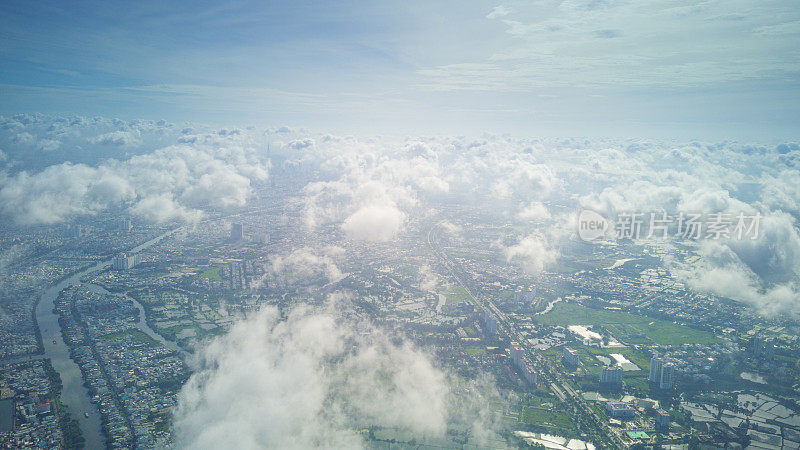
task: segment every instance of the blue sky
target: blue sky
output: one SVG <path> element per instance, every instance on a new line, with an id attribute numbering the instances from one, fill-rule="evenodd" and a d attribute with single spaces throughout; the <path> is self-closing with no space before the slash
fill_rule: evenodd
<path id="1" fill-rule="evenodd" d="M 797 1 L 646 1 L 577 1 L 487 2 L 234 2 L 223 5 L 201 2 L 1 2 L 0 7 L 0 113 L 37 112 L 191 121 L 225 125 L 296 125 L 328 131 L 432 134 L 506 132 L 518 135 L 562 135 L 780 139 L 795 138 L 800 130 L 800 11 Z"/>

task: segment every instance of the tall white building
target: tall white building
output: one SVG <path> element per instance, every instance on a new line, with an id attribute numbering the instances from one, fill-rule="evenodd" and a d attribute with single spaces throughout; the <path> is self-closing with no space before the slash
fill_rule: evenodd
<path id="1" fill-rule="evenodd" d="M 671 363 L 665 363 L 662 368 L 660 380 L 659 385 L 660 389 L 672 389 L 674 382 L 674 365 Z"/>
<path id="2" fill-rule="evenodd" d="M 534 370 L 532 365 L 529 361 L 525 361 L 524 367 L 522 371 L 525 378 L 528 383 L 533 386 L 536 386 L 538 382 L 538 374 Z"/>
<path id="3" fill-rule="evenodd" d="M 523 366 L 524 351 L 521 346 L 519 346 L 516 342 L 512 342 L 510 350 L 510 357 L 513 362 L 517 367 L 522 368 Z"/>
<path id="4" fill-rule="evenodd" d="M 128 255 L 125 253 L 120 253 L 114 257 L 112 264 L 113 269 L 118 271 L 131 269 L 135 266 L 140 262 L 140 258 L 139 254 Z"/>
<path id="5" fill-rule="evenodd" d="M 244 237 L 243 232 L 243 224 L 239 223 L 233 223 L 231 227 L 231 240 L 237 241 L 239 240 L 243 240 Z"/>
<path id="6" fill-rule="evenodd" d="M 577 351 L 567 347 L 563 347 L 562 354 L 562 360 L 565 366 L 572 368 L 576 368 L 579 364 L 579 355 Z"/>
<path id="7" fill-rule="evenodd" d="M 623 380 L 623 369 L 618 366 L 605 366 L 601 368 L 600 383 L 606 384 L 621 385 Z"/>
<path id="8" fill-rule="evenodd" d="M 661 377 L 661 373 L 664 362 L 662 358 L 655 357 L 651 359 L 649 372 L 648 381 L 652 383 L 660 383 Z"/>
<path id="9" fill-rule="evenodd" d="M 491 313 L 486 309 L 482 309 L 482 317 L 485 331 L 488 335 L 492 336 L 497 333 L 498 324 L 492 313 Z"/>
<path id="10" fill-rule="evenodd" d="M 657 384 L 660 389 L 671 389 L 674 384 L 675 365 L 662 358 L 655 357 L 651 359 L 648 379 L 650 383 Z"/>

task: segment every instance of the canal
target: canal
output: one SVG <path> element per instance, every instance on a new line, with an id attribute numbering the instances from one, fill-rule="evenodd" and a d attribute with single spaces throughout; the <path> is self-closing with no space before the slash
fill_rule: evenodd
<path id="1" fill-rule="evenodd" d="M 62 383 L 61 401 L 65 406 L 70 415 L 77 420 L 86 442 L 86 448 L 95 449 L 105 448 L 105 439 L 102 430 L 98 407 L 90 401 L 88 388 L 84 385 L 79 366 L 70 358 L 68 346 L 64 342 L 58 320 L 58 314 L 54 313 L 54 302 L 61 291 L 71 286 L 79 284 L 82 277 L 107 268 L 111 263 L 110 259 L 98 263 L 71 276 L 44 291 L 35 309 L 35 318 L 41 332 L 45 357 L 50 359 L 53 367 L 60 376 Z M 130 253 L 135 253 L 151 246 L 180 229 L 178 228 L 160 235 L 132 249 Z M 137 303 L 140 313 L 140 322 L 146 327 L 143 308 Z"/>

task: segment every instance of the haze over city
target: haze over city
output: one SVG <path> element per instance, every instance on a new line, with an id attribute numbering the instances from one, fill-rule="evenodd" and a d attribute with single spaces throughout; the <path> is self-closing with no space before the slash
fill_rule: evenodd
<path id="1" fill-rule="evenodd" d="M 0 448 L 327 448 L 800 449 L 800 155 L 798 89 L 800 8 L 791 1 L 591 1 L 519 2 L 347 2 L 331 5 L 290 2 L 184 3 L 4 2 L 0 7 L 0 288 Z"/>

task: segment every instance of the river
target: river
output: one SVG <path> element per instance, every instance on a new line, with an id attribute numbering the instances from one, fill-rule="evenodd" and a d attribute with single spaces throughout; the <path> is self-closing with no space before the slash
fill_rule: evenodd
<path id="1" fill-rule="evenodd" d="M 80 283 L 80 279 L 88 274 L 96 272 L 108 267 L 111 263 L 110 259 L 98 263 L 67 278 L 46 290 L 40 298 L 35 310 L 35 318 L 41 332 L 45 357 L 49 358 L 55 371 L 60 375 L 62 382 L 61 400 L 72 417 L 77 420 L 86 441 L 86 448 L 95 449 L 105 448 L 105 438 L 101 427 L 100 414 L 96 405 L 91 403 L 88 389 L 84 386 L 79 366 L 70 358 L 68 346 L 64 342 L 58 321 L 58 315 L 54 313 L 54 302 L 60 292 L 69 287 Z M 135 253 L 153 245 L 165 237 L 172 234 L 181 228 L 178 228 L 160 235 L 132 249 L 130 253 Z M 137 303 L 140 313 L 141 322 L 144 323 L 142 306 Z M 85 412 L 89 413 L 87 418 Z"/>
<path id="2" fill-rule="evenodd" d="M 86 287 L 93 292 L 103 295 L 111 295 L 122 296 L 131 301 L 137 309 L 139 320 L 136 326 L 136 328 L 164 346 L 177 353 L 184 358 L 188 355 L 183 349 L 178 346 L 176 342 L 165 339 L 164 337 L 157 333 L 147 325 L 144 307 L 136 300 L 129 296 L 122 294 L 116 294 L 109 291 L 99 285 L 93 284 L 88 284 Z"/>

